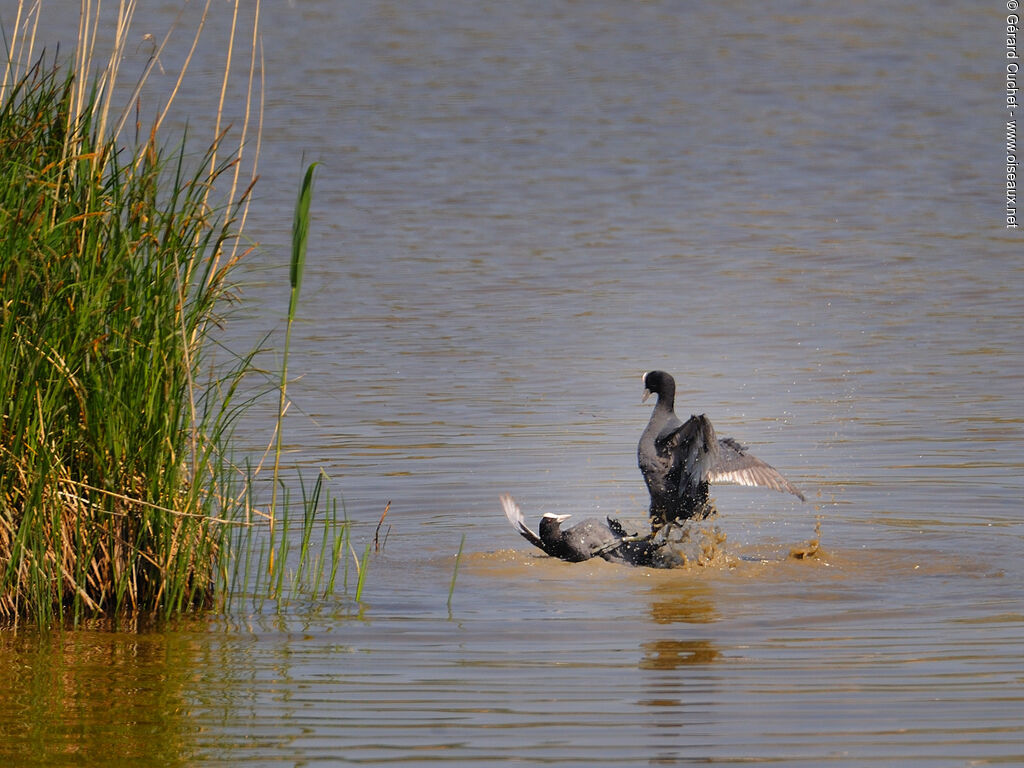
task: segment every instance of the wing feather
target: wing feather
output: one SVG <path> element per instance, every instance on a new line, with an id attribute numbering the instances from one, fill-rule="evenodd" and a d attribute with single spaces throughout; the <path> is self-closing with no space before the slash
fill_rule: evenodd
<path id="1" fill-rule="evenodd" d="M 803 493 L 798 489 L 769 464 L 748 453 L 746 448 L 731 438 L 723 438 L 718 441 L 719 450 L 718 455 L 711 468 L 708 477 L 711 482 L 739 484 L 745 486 L 756 486 L 793 494 L 802 501 L 806 500 Z"/>
<path id="2" fill-rule="evenodd" d="M 509 494 L 503 494 L 500 498 L 501 503 L 507 518 L 512 525 L 525 539 L 539 548 L 546 551 L 545 547 L 539 536 L 527 527 L 524 517 L 518 505 Z"/>

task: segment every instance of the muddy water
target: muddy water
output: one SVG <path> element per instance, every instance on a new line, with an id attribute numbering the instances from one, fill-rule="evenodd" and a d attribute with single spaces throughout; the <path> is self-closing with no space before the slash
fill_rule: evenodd
<path id="1" fill-rule="evenodd" d="M 946 766 L 1024 762 L 1023 420 L 1024 286 L 1020 237 L 1002 228 L 1001 8 L 820 6 L 779 1 L 746 8 L 645 3 L 337 3 L 315 0 L 264 7 L 267 90 L 263 175 L 251 233 L 267 246 L 248 264 L 246 298 L 231 332 L 244 340 L 279 325 L 286 298 L 282 251 L 302 162 L 321 161 L 295 370 L 289 444 L 296 462 L 329 472 L 363 543 L 390 499 L 385 550 L 371 558 L 362 606 L 344 594 L 324 605 L 293 604 L 280 615 L 239 613 L 150 632 L 2 635 L 0 752 L 23 764 L 284 765 L 340 762 L 662 764 L 690 762 Z M 504 521 L 497 495 L 512 492 L 532 522 L 543 512 L 642 515 L 645 499 L 634 448 L 650 409 L 639 402 L 641 372 L 659 366 L 678 375 L 680 412 L 707 412 L 720 433 L 744 441 L 806 491 L 809 501 L 729 486 L 716 492 L 726 551 L 713 567 L 664 573 L 597 563 L 568 565 L 532 552 Z M 252 448 L 267 440 L 261 424 L 247 424 L 239 440 Z M 788 556 L 814 538 L 820 520 L 820 549 L 805 560 Z M 466 540 L 450 605 L 447 597 L 462 534 Z M 185 94 L 200 114 L 212 87 Z"/>

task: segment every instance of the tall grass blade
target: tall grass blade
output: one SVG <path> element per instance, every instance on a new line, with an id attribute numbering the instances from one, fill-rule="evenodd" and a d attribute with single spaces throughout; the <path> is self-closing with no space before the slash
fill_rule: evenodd
<path id="1" fill-rule="evenodd" d="M 461 538 L 459 547 L 455 559 L 454 567 L 448 595 L 447 604 L 449 611 L 451 608 L 451 604 L 460 562 L 466 537 L 465 533 L 463 533 Z"/>
<path id="2" fill-rule="evenodd" d="M 270 515 L 270 524 L 273 531 L 277 507 L 277 493 L 283 437 L 283 422 L 287 401 L 287 373 L 291 342 L 292 329 L 297 309 L 307 245 L 314 170 L 317 163 L 313 163 L 307 169 L 298 196 L 293 222 L 293 240 L 289 273 L 290 295 L 281 371 L 273 475 L 273 486 Z"/>
<path id="3" fill-rule="evenodd" d="M 289 317 L 293 316 L 303 276 L 307 246 L 310 218 L 314 172 L 318 163 L 312 163 L 307 167 L 301 186 L 296 206 L 293 229 L 292 255 L 290 269 L 290 284 L 292 292 L 289 308 Z"/>
<path id="4" fill-rule="evenodd" d="M 362 602 L 362 593 L 369 564 L 369 558 L 372 542 L 367 542 L 361 562 L 352 548 L 352 555 L 356 564 L 357 574 L 357 582 L 355 590 L 355 599 L 357 603 Z"/>

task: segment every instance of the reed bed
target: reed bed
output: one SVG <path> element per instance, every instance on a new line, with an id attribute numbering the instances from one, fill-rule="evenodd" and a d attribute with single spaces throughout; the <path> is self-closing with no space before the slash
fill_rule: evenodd
<path id="1" fill-rule="evenodd" d="M 250 40 L 244 125 L 228 132 L 218 112 L 213 138 L 197 159 L 186 151 L 187 137 L 165 138 L 163 124 L 169 102 L 145 128 L 130 118 L 165 38 L 119 112 L 113 97 L 134 3 L 119 5 L 114 48 L 106 64 L 96 67 L 94 46 L 99 6 L 83 0 L 78 45 L 70 65 L 34 50 L 41 4 L 19 4 L 13 30 L 3 30 L 8 47 L 0 91 L 0 548 L 0 620 L 32 620 L 41 626 L 79 622 L 86 617 L 143 614 L 166 616 L 227 604 L 226 596 L 238 591 L 281 601 L 287 592 L 330 593 L 348 541 L 348 527 L 324 489 L 324 479 L 277 500 L 279 457 L 274 460 L 274 501 L 264 510 L 254 501 L 257 470 L 236 467 L 230 452 L 231 427 L 249 402 L 241 392 L 258 350 L 215 360 L 216 334 L 231 293 L 230 273 L 248 251 L 242 234 L 255 168 L 258 129 L 249 125 L 256 94 L 258 4 L 251 32 L 232 30 L 232 39 Z M 307 227 L 312 172 L 302 186 L 295 227 Z M 293 252 L 291 325 L 297 297 L 302 255 Z M 287 520 L 302 515 L 297 562 Z M 285 375 L 281 377 L 278 436 L 283 422 Z M 210 8 L 209 1 L 198 21 L 193 50 Z M 228 53 L 223 82 L 231 75 L 232 53 Z M 273 520 L 278 527 L 268 541 L 264 533 Z"/>

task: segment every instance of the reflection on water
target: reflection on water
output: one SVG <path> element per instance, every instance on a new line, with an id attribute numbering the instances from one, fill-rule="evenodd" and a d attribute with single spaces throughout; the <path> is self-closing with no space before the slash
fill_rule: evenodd
<path id="1" fill-rule="evenodd" d="M 658 583 L 650 589 L 651 610 L 650 614 L 653 621 L 658 624 L 689 623 L 710 623 L 718 618 L 711 595 L 710 587 L 702 581 L 690 581 L 680 578 Z"/>
<path id="2" fill-rule="evenodd" d="M 200 656 L 179 633 L 81 631 L 40 637 L 30 631 L 17 634 L 0 634 L 0 685 L 0 753 L 8 765 L 187 765 L 198 725 L 189 717 L 194 705 L 192 683 Z"/>
<path id="3" fill-rule="evenodd" d="M 327 469 L 365 542 L 390 498 L 385 551 L 371 556 L 361 611 L 345 601 L 152 632 L 0 635 L 0 755 L 16 764 L 92 763 L 114 754 L 135 765 L 396 762 L 645 764 L 707 762 L 933 766 L 1024 762 L 1022 565 L 1024 288 L 1019 239 L 1002 231 L 997 109 L 998 21 L 969 4 L 812 4 L 772 0 L 738 16 L 733 4 L 490 2 L 264 2 L 267 93 L 262 166 L 249 232 L 265 245 L 244 275 L 246 304 L 229 328 L 243 338 L 259 338 L 284 315 L 289 215 L 304 161 L 320 160 L 302 308 L 293 345 L 289 446 L 298 462 Z M 730 558 L 709 568 L 658 573 L 600 562 L 570 565 L 530 552 L 502 516 L 497 496 L 510 491 L 533 522 L 544 512 L 642 517 L 647 502 L 634 451 L 651 406 L 640 404 L 639 373 L 657 367 L 677 374 L 679 413 L 702 412 L 809 493 L 808 504 L 738 487 L 715 492 Z M 182 94 L 193 121 L 208 113 L 217 87 Z M 71 0 L 47 18 L 47 35 L 78 19 Z M 265 447 L 263 424 L 242 423 L 239 446 Z M 815 517 L 822 516 L 821 549 L 801 561 L 787 555 L 815 538 Z M 199 67 L 219 72 L 224 50 L 196 51 Z M 448 590 L 462 534 L 467 542 L 449 611 Z"/>
<path id="4" fill-rule="evenodd" d="M 650 616 L 655 625 L 675 625 L 672 632 L 678 637 L 664 638 L 643 642 L 641 646 L 642 656 L 639 661 L 639 668 L 653 670 L 672 670 L 691 665 L 704 665 L 718 660 L 720 653 L 713 642 L 707 639 L 688 637 L 688 624 L 712 624 L 718 617 L 709 585 L 702 580 L 675 579 L 655 584 L 649 592 Z"/>
<path id="5" fill-rule="evenodd" d="M 570 760 L 612 765 L 711 759 L 728 763 L 758 757 L 814 761 L 843 744 L 863 762 L 890 764 L 914 757 L 936 764 L 977 754 L 1019 756 L 1019 634 L 1024 612 L 997 609 L 991 598 L 951 612 L 945 601 L 972 594 L 997 594 L 1005 575 L 972 567 L 971 560 L 931 562 L 925 574 L 900 550 L 873 556 L 857 551 L 830 551 L 828 566 L 813 559 L 738 560 L 730 567 L 664 572 L 597 563 L 569 564 L 516 549 L 467 556 L 450 619 L 442 586 L 451 558 L 419 562 L 413 571 L 433 588 L 404 588 L 409 573 L 377 559 L 373 593 L 361 617 L 330 610 L 260 618 L 238 625 L 199 622 L 154 633 L 79 632 L 43 639 L 28 633 L 5 637 L 4 700 L 0 754 L 23 764 L 91 763 L 115 752 L 124 764 L 293 764 L 298 754 L 306 761 L 373 762 L 428 759 L 479 762 Z"/>
<path id="6" fill-rule="evenodd" d="M 702 665 L 715 661 L 719 658 L 720 653 L 711 642 L 704 640 L 660 640 L 642 644 L 644 656 L 640 663 L 640 669 L 668 670 L 688 665 Z"/>

